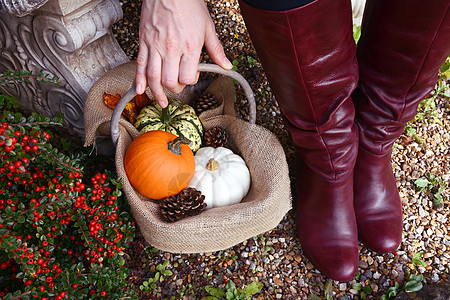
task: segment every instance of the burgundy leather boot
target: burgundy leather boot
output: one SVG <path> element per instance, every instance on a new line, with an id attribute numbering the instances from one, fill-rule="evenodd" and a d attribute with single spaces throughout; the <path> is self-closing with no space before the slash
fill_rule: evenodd
<path id="1" fill-rule="evenodd" d="M 302 160 L 297 164 L 297 202 L 296 213 L 297 231 L 304 253 L 323 274 L 335 280 L 348 281 L 355 276 L 358 266 L 358 244 L 356 222 L 353 204 L 353 170 L 357 153 L 357 129 L 354 123 L 354 107 L 350 96 L 356 87 L 358 75 L 356 56 L 356 47 L 352 36 L 351 1 L 317 0 L 304 6 L 284 11 L 270 11 L 258 9 L 240 1 L 240 7 L 250 36 L 263 66 L 273 92 L 283 114 L 285 123 Z"/>
<path id="2" fill-rule="evenodd" d="M 391 152 L 394 141 L 403 133 L 405 123 L 415 116 L 419 102 L 431 92 L 437 80 L 438 71 L 450 53 L 450 21 L 448 0 L 433 0 L 429 1 L 415 0 L 369 0 L 366 5 L 362 28 L 362 34 L 358 44 L 357 53 L 360 75 L 359 86 L 353 95 L 356 111 L 356 120 L 359 130 L 359 146 L 357 162 L 355 168 L 355 196 L 354 203 L 357 220 L 359 239 L 367 246 L 376 251 L 386 253 L 395 250 L 401 242 L 402 232 L 402 206 L 391 165 Z"/>

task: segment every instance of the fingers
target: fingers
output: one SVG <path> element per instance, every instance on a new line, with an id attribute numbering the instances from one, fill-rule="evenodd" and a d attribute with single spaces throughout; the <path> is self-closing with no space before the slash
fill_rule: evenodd
<path id="1" fill-rule="evenodd" d="M 143 94 L 145 90 L 147 83 L 147 78 L 146 74 L 147 66 L 148 48 L 144 45 L 140 45 L 137 60 L 137 67 L 135 81 L 137 94 Z"/>
<path id="2" fill-rule="evenodd" d="M 136 81 L 136 92 L 140 94 L 144 93 L 147 83 L 156 101 L 163 107 L 168 106 L 168 101 L 164 91 L 164 87 L 174 93 L 179 93 L 189 84 L 194 84 L 198 79 L 199 74 L 197 73 L 198 59 L 186 55 L 181 58 L 177 57 L 169 57 L 163 60 L 158 52 L 148 54 L 148 47 L 141 47 L 137 60 Z"/>
<path id="3" fill-rule="evenodd" d="M 145 44 L 141 44 L 139 50 L 137 60 L 136 79 L 136 90 L 137 94 L 143 94 L 148 83 L 151 92 L 155 99 L 163 108 L 168 105 L 168 101 L 164 91 L 164 87 L 174 93 L 180 93 L 186 85 L 196 83 L 199 75 L 197 71 L 198 59 L 190 55 L 184 55 L 180 58 L 178 53 L 171 55 L 166 53 L 166 59 L 162 59 L 158 51 L 149 49 Z"/>
<path id="4" fill-rule="evenodd" d="M 232 63 L 228 60 L 225 54 L 223 47 L 220 42 L 215 33 L 214 26 L 212 30 L 211 29 L 207 30 L 205 38 L 205 46 L 213 62 L 225 69 L 230 70 L 234 67 L 233 66 Z"/>
<path id="5" fill-rule="evenodd" d="M 161 79 L 162 61 L 161 56 L 157 53 L 153 53 L 150 57 L 147 69 L 148 83 L 150 89 L 155 99 L 162 108 L 165 108 L 168 104 L 168 100 L 166 96 L 163 88 Z"/>
<path id="6" fill-rule="evenodd" d="M 135 82 L 136 86 L 136 94 L 144 94 L 147 83 L 155 99 L 159 104 L 163 108 L 168 105 L 168 101 L 163 88 L 161 84 L 161 58 L 158 53 L 154 53 L 153 52 L 151 56 L 148 47 L 144 43 L 140 45 L 137 60 L 137 65 Z"/>
<path id="7" fill-rule="evenodd" d="M 175 93 L 180 93 L 184 89 L 185 85 L 181 84 L 179 81 L 180 63 L 180 59 L 179 55 L 166 55 L 162 62 L 162 77 L 161 79 L 162 85 L 172 92 Z"/>
<path id="8" fill-rule="evenodd" d="M 179 70 L 179 76 L 178 80 L 180 84 L 186 85 L 190 85 L 196 83 L 198 79 L 199 74 L 197 70 L 199 58 L 193 56 L 185 55 L 181 58 Z"/>

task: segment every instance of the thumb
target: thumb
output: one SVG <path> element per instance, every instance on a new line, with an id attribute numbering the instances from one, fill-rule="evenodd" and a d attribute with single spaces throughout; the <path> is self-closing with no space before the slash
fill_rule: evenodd
<path id="1" fill-rule="evenodd" d="M 225 55 L 223 47 L 216 35 L 214 30 L 209 30 L 206 32 L 205 43 L 205 47 L 211 58 L 214 63 L 225 69 L 229 70 L 233 68 L 232 64 Z"/>

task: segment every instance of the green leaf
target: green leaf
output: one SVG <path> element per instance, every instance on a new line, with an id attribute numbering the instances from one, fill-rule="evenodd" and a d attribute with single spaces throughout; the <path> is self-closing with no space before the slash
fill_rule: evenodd
<path id="1" fill-rule="evenodd" d="M 413 281 L 408 281 L 405 285 L 405 289 L 406 291 L 413 292 L 418 291 L 422 289 L 423 285 L 421 282 Z"/>
<path id="2" fill-rule="evenodd" d="M 399 290 L 400 286 L 399 286 L 398 282 L 396 282 L 394 287 L 390 287 L 387 291 L 387 293 L 386 293 L 388 297 L 394 297 L 398 295 Z"/>
<path id="3" fill-rule="evenodd" d="M 418 252 L 413 256 L 412 261 L 412 263 L 417 266 L 427 267 L 427 263 L 420 259 L 422 258 L 423 252 Z M 414 276 L 414 274 L 410 275 L 413 276 Z"/>
<path id="4" fill-rule="evenodd" d="M 206 292 L 207 292 L 212 296 L 220 298 L 225 296 L 226 293 L 222 289 L 213 287 L 208 285 L 208 286 L 205 287 Z"/>
<path id="5" fill-rule="evenodd" d="M 226 294 L 226 299 L 229 300 L 235 300 L 235 297 L 233 292 L 229 291 L 227 291 Z"/>
<path id="6" fill-rule="evenodd" d="M 443 76 L 446 76 L 444 77 L 448 79 L 449 77 L 450 79 L 450 68 L 448 68 L 443 72 L 442 71 Z"/>
<path id="7" fill-rule="evenodd" d="M 415 274 L 411 274 L 408 280 L 409 281 L 416 281 L 420 282 L 424 280 L 422 279 L 424 279 L 422 274 L 416 275 Z"/>
<path id="8" fill-rule="evenodd" d="M 426 188 L 430 183 L 427 178 L 422 177 L 418 179 L 414 182 L 416 186 L 420 187 L 421 188 Z"/>
<path id="9" fill-rule="evenodd" d="M 263 284 L 260 282 L 255 281 L 251 283 L 245 288 L 244 294 L 245 292 L 245 295 L 250 296 L 254 295 L 254 294 L 258 293 L 262 290 Z"/>
<path id="10" fill-rule="evenodd" d="M 170 262 L 171 261 L 168 260 L 164 261 L 164 262 L 162 266 L 164 267 L 162 268 L 166 268 L 170 263 Z"/>
<path id="11" fill-rule="evenodd" d="M 234 292 L 235 289 L 236 291 L 236 288 L 235 283 L 231 280 L 229 280 L 226 285 L 227 290 L 230 290 Z"/>
<path id="12" fill-rule="evenodd" d="M 238 67 L 237 67 L 239 63 L 239 61 L 235 59 L 232 61 L 233 68 L 231 68 L 235 71 L 239 70 L 238 69 Z"/>
<path id="13" fill-rule="evenodd" d="M 255 65 L 255 59 L 253 57 L 249 56 L 247 56 L 247 60 L 250 66 L 254 67 Z"/>
<path id="14" fill-rule="evenodd" d="M 361 35 L 361 26 L 358 26 L 354 24 L 353 27 L 353 37 L 355 41 L 355 43 L 358 43 L 359 39 Z"/>

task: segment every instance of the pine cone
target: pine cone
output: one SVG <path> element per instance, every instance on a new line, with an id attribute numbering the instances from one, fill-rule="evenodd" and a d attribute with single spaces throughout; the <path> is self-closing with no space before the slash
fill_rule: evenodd
<path id="1" fill-rule="evenodd" d="M 165 198 L 161 204 L 160 209 L 163 217 L 165 221 L 170 222 L 175 222 L 189 216 L 193 216 L 199 214 L 206 207 L 206 203 L 204 203 L 204 195 L 199 191 L 194 188 L 189 188 L 189 187 L 182 190 L 179 194 Z"/>
<path id="2" fill-rule="evenodd" d="M 224 147 L 228 148 L 230 135 L 228 131 L 228 130 L 225 129 L 221 127 L 213 127 L 209 129 L 204 133 L 204 142 L 205 146 L 208 146 L 216 148 L 219 147 Z"/>
<path id="3" fill-rule="evenodd" d="M 197 114 L 198 115 L 207 110 L 218 107 L 219 105 L 217 98 L 213 95 L 207 92 L 203 94 L 202 94 L 197 100 L 194 107 Z"/>

